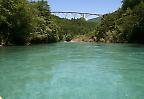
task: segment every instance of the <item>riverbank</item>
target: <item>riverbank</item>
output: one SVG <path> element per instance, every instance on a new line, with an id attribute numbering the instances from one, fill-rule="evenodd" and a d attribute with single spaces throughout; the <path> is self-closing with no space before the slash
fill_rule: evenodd
<path id="1" fill-rule="evenodd" d="M 108 38 L 106 39 L 103 38 L 99 39 L 95 36 L 83 35 L 77 35 L 73 37 L 67 40 L 68 39 L 64 39 L 56 42 L 34 42 L 36 43 L 29 42 L 25 44 L 20 44 L 16 45 L 18 44 L 13 44 L 9 43 L 5 45 L 4 43 L 0 44 L 0 48 L 4 47 L 5 46 L 27 46 L 39 44 L 46 44 L 57 43 L 62 41 L 67 42 L 85 42 L 100 43 L 122 43 L 126 44 L 130 42 L 124 41 L 118 41 L 116 42 L 111 39 Z M 142 43 L 136 43 L 139 44 L 144 44 Z"/>
<path id="2" fill-rule="evenodd" d="M 69 41 L 72 42 L 97 42 L 97 38 L 93 36 L 80 35 L 79 35 L 75 37 L 71 40 Z"/>

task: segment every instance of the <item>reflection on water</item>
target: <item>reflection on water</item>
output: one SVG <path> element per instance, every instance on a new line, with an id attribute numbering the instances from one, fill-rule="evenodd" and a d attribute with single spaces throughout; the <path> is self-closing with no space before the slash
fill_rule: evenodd
<path id="1" fill-rule="evenodd" d="M 105 44 L 83 43 L 57 43 L 57 44 L 26 46 L 0 48 L 0 95 L 5 99 L 143 99 L 144 95 L 143 93 L 144 91 L 144 46 L 140 45 L 124 44 Z"/>

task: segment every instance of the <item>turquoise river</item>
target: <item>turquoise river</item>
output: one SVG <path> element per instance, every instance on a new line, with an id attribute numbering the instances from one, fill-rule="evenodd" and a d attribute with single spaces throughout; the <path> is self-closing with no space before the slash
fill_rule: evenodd
<path id="1" fill-rule="evenodd" d="M 37 45 L 27 46 L 18 46 L 6 47 L 0 48 L 0 95 L 5 99 L 144 99 L 144 45 L 130 44 L 106 44 L 84 43 L 74 43 L 60 42 L 62 43 L 48 44 Z"/>

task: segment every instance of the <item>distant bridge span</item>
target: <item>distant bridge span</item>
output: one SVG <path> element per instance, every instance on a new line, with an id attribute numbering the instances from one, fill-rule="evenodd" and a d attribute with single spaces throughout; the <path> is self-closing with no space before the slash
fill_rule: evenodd
<path id="1" fill-rule="evenodd" d="M 70 15 L 74 18 L 80 17 L 87 18 L 90 16 L 103 17 L 103 15 L 101 14 L 89 13 L 75 12 L 51 12 L 51 13 L 56 15 L 63 14 L 65 18 L 68 18 L 66 17 Z"/>

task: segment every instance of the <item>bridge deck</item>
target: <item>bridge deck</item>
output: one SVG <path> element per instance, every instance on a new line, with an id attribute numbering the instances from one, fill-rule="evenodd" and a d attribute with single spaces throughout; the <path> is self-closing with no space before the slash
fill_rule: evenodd
<path id="1" fill-rule="evenodd" d="M 88 13 L 76 12 L 50 12 L 53 13 L 64 13 L 75 14 L 88 15 L 92 15 L 99 16 L 103 16 L 100 14 Z"/>

